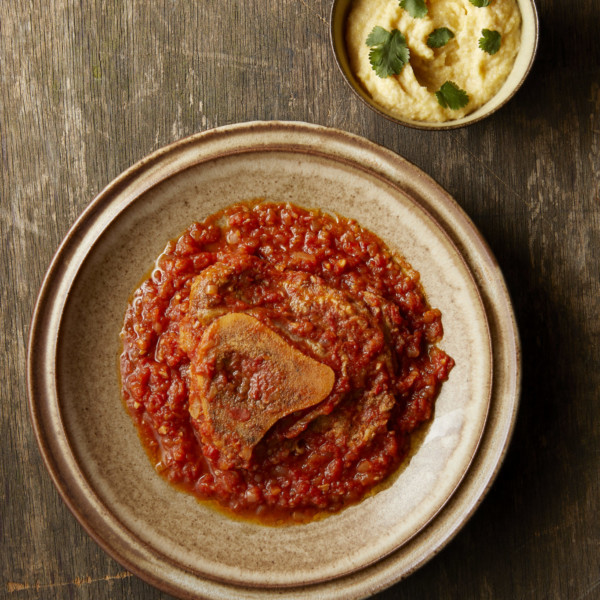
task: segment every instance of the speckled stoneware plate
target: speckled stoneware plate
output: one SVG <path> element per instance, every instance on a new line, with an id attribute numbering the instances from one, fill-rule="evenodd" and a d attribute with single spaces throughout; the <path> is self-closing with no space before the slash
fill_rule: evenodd
<path id="1" fill-rule="evenodd" d="M 96 198 L 73 226 L 54 258 L 41 289 L 31 328 L 28 363 L 30 410 L 41 451 L 55 483 L 68 506 L 96 541 L 123 565 L 160 588 L 185 598 L 362 598 L 401 579 L 441 549 L 467 519 L 489 487 L 507 447 L 517 407 L 520 368 L 518 339 L 510 301 L 500 272 L 483 239 L 456 203 L 428 176 L 392 152 L 348 133 L 301 123 L 257 122 L 219 128 L 182 140 L 152 154 L 121 175 Z M 191 224 L 231 203 L 258 197 L 319 208 L 357 219 L 405 256 L 420 273 L 430 304 L 442 310 L 445 336 L 441 345 L 457 362 L 437 401 L 435 417 L 420 439 L 411 458 L 387 488 L 336 515 L 304 525 L 268 527 L 229 518 L 168 485 L 153 470 L 120 399 L 118 370 L 119 334 L 128 298 L 168 241 Z"/>

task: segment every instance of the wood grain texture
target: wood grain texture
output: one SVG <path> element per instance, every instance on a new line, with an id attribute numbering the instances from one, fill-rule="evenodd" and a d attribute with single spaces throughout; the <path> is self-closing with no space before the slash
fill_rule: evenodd
<path id="1" fill-rule="evenodd" d="M 447 132 L 425 132 L 399 127 L 372 113 L 349 93 L 330 53 L 328 31 L 330 0 L 228 1 L 4 0 L 0 6 L 0 198 L 2 342 L 1 447 L 0 597 L 12 599 L 165 599 L 169 597 L 123 570 L 89 538 L 64 506 L 43 466 L 27 413 L 25 358 L 29 321 L 39 287 L 52 255 L 75 218 L 110 180 L 147 153 L 186 135 L 220 125 L 257 119 L 301 120 L 331 126 L 359 134 L 394 150 L 430 174 L 456 198 L 486 237 L 505 274 L 520 325 L 524 356 L 523 396 L 517 426 L 507 459 L 493 488 L 469 523 L 444 551 L 409 578 L 378 596 L 382 600 L 417 598 L 562 599 L 591 600 L 600 596 L 600 227 L 600 4 L 595 0 L 538 0 L 542 40 L 534 69 L 520 92 L 491 119 L 464 129 Z"/>

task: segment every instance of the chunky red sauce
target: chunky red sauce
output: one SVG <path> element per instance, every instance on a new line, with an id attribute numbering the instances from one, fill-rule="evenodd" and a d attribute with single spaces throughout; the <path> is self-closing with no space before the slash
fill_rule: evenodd
<path id="1" fill-rule="evenodd" d="M 121 377 L 124 400 L 157 471 L 177 486 L 238 514 L 270 522 L 303 520 L 356 503 L 397 468 L 409 451 L 410 435 L 421 423 L 430 419 L 439 389 L 454 364 L 451 358 L 434 345 L 442 338 L 441 313 L 427 305 L 417 274 L 402 258 L 391 253 L 379 238 L 353 221 L 289 205 L 256 202 L 236 205 L 191 226 L 162 252 L 150 277 L 135 292 L 126 312 L 122 335 Z M 326 399 L 280 418 L 241 459 L 227 440 L 227 432 L 217 435 L 200 411 L 188 409 L 202 405 L 207 390 L 193 382 L 211 380 L 211 394 L 246 399 L 228 413 L 234 424 L 248 419 L 253 405 L 272 394 L 272 380 L 260 359 L 231 352 L 211 362 L 198 354 L 211 323 L 229 312 L 249 315 L 274 331 L 292 347 L 333 370 L 336 379 Z"/>

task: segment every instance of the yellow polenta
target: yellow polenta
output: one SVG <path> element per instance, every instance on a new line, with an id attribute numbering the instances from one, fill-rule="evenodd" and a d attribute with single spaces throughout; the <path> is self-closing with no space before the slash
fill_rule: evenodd
<path id="1" fill-rule="evenodd" d="M 487 102 L 498 92 L 511 70 L 520 45 L 521 17 L 517 0 L 493 0 L 488 7 L 476 7 L 467 0 L 427 0 L 428 14 L 422 18 L 414 18 L 404 9 L 399 6 L 399 0 L 355 0 L 349 14 L 346 33 L 346 41 L 352 69 L 376 103 L 403 119 L 432 122 L 439 122 L 457 119 L 473 111 Z M 382 78 L 376 75 L 369 61 L 370 48 L 366 44 L 366 39 L 376 25 L 390 31 L 397 28 L 405 37 L 410 51 L 410 61 L 397 76 Z M 447 81 L 451 81 L 467 92 L 470 102 L 463 108 L 454 110 L 440 106 L 434 93 Z M 501 33 L 501 46 L 497 53 L 490 55 L 478 46 L 484 28 Z M 456 36 L 441 48 L 430 48 L 427 44 L 428 35 L 442 26 L 450 29 Z"/>

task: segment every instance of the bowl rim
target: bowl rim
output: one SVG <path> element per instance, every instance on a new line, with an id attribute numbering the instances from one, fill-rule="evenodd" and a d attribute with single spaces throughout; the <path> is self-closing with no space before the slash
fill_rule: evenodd
<path id="1" fill-rule="evenodd" d="M 363 104 L 376 113 L 391 122 L 418 130 L 429 131 L 456 130 L 477 123 L 493 115 L 513 98 L 521 87 L 531 71 L 537 55 L 540 34 L 539 17 L 535 0 L 517 0 L 518 3 L 525 2 L 529 4 L 532 10 L 533 36 L 533 44 L 527 65 L 522 75 L 505 98 L 490 110 L 472 118 L 467 115 L 461 119 L 439 122 L 416 121 L 402 118 L 393 115 L 384 109 L 369 97 L 368 93 L 350 70 L 343 67 L 341 63 L 348 61 L 345 42 L 340 49 L 337 39 L 336 31 L 339 21 L 345 23 L 349 9 L 354 0 L 333 0 L 329 16 L 329 33 L 331 49 L 337 66 L 345 82 L 349 86 L 353 93 Z M 341 5 L 345 5 L 342 16 L 338 17 Z"/>

